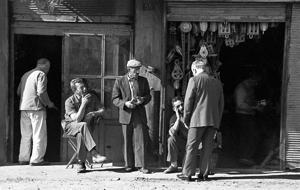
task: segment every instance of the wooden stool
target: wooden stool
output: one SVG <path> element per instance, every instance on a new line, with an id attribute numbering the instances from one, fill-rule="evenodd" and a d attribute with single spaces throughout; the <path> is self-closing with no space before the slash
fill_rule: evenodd
<path id="1" fill-rule="evenodd" d="M 77 151 L 77 141 L 76 137 L 67 135 L 65 134 L 63 134 L 63 138 L 66 138 L 68 143 L 73 150 L 74 152 L 71 158 L 67 164 L 66 169 L 67 169 L 71 164 L 73 169 L 74 160 L 76 159 L 77 154 L 76 149 Z M 86 166 L 90 168 L 91 170 L 93 167 L 93 166 L 86 158 L 85 162 Z"/>

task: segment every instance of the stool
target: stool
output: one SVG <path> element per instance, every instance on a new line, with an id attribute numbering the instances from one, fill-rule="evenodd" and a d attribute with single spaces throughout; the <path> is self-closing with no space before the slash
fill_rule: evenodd
<path id="1" fill-rule="evenodd" d="M 71 164 L 73 169 L 73 164 L 75 159 L 76 159 L 77 154 L 76 149 L 77 151 L 77 141 L 76 137 L 67 135 L 65 134 L 63 134 L 63 138 L 67 139 L 67 141 L 70 146 L 73 150 L 74 152 L 71 158 L 67 164 L 66 169 L 67 169 Z M 85 162 L 86 166 L 90 168 L 91 170 L 93 167 L 93 166 L 86 158 Z"/>

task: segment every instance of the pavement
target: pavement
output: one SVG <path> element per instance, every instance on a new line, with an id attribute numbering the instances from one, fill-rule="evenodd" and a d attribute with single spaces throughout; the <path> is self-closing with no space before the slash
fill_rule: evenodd
<path id="1" fill-rule="evenodd" d="M 152 174 L 143 174 L 137 171 L 129 173 L 124 173 L 124 169 L 108 163 L 103 165 L 95 165 L 85 173 L 77 174 L 76 167 L 66 169 L 64 163 L 51 163 L 51 165 L 43 166 L 35 166 L 11 164 L 0 166 L 0 189 L 26 189 L 31 190 L 54 189 L 104 189 L 140 189 L 149 189 L 153 190 L 160 189 L 166 190 L 181 189 L 218 189 L 222 190 L 231 189 L 269 189 L 271 190 L 300 189 L 300 172 L 287 172 L 272 170 L 259 170 L 251 169 L 247 170 L 227 169 L 217 169 L 215 174 L 210 176 L 208 181 L 198 182 L 188 182 L 177 179 L 176 175 L 180 173 L 164 174 L 163 171 L 166 168 L 152 168 Z"/>

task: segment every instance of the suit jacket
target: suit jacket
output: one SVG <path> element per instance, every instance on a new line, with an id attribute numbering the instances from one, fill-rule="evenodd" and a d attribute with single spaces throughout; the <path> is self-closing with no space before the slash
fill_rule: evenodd
<path id="1" fill-rule="evenodd" d="M 145 108 L 144 106 L 151 100 L 150 90 L 148 81 L 146 78 L 139 76 L 137 80 L 138 80 L 139 90 L 137 93 L 137 95 L 143 98 L 144 102 L 133 109 L 128 108 L 125 106 L 125 102 L 131 100 L 131 95 L 128 77 L 126 75 L 122 77 L 117 79 L 116 80 L 113 89 L 112 94 L 112 98 L 113 104 L 119 108 L 119 122 L 122 124 L 129 124 L 133 115 L 139 118 L 143 123 L 147 124 L 147 120 Z"/>
<path id="2" fill-rule="evenodd" d="M 219 127 L 223 112 L 224 104 L 223 90 L 221 82 L 213 77 L 212 77 L 205 73 L 201 73 L 198 75 L 190 78 L 186 92 L 185 96 L 184 107 L 184 120 L 186 124 L 190 127 L 196 127 L 213 126 L 218 129 Z"/>

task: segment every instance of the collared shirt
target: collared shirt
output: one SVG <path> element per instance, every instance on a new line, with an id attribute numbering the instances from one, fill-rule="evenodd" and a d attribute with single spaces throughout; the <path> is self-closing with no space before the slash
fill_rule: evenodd
<path id="1" fill-rule="evenodd" d="M 73 121 L 72 117 L 71 119 L 71 114 L 76 113 L 77 113 L 80 107 L 82 100 L 81 96 L 79 96 L 75 94 L 74 94 L 68 98 L 65 102 L 65 121 Z M 90 93 L 91 95 L 89 102 L 86 106 L 84 115 L 92 111 L 96 111 L 97 110 L 101 107 L 100 102 L 98 98 L 94 93 Z"/>
<path id="2" fill-rule="evenodd" d="M 33 110 L 35 111 L 45 109 L 45 107 L 51 103 L 47 93 L 47 78 L 46 74 L 42 71 L 35 68 L 27 72 L 22 76 L 21 81 L 18 88 L 18 93 L 20 96 L 20 105 L 19 109 L 22 110 Z"/>
<path id="3" fill-rule="evenodd" d="M 128 74 L 127 76 L 129 83 L 131 94 L 131 98 L 137 97 L 138 91 L 139 91 L 139 87 L 137 79 L 133 79 L 129 78 Z"/>

